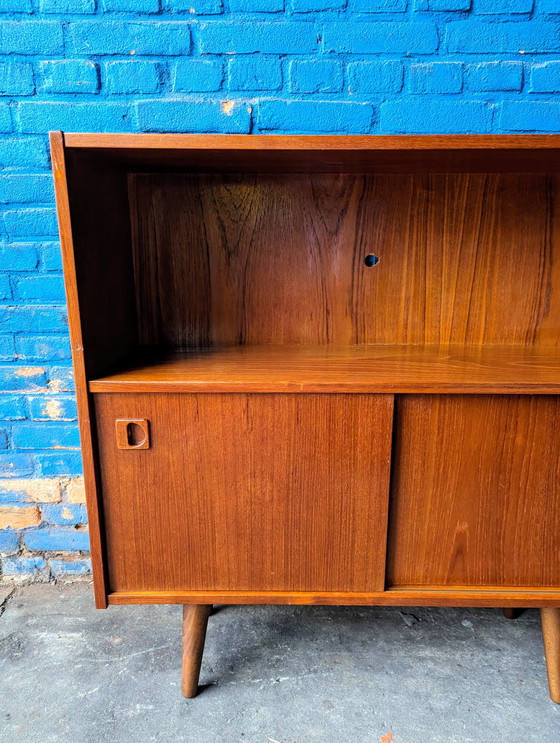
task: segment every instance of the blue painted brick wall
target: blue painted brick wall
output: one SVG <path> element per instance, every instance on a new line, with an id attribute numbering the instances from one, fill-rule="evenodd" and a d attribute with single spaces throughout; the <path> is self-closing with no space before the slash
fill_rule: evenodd
<path id="1" fill-rule="evenodd" d="M 51 129 L 86 131 L 171 131 L 261 133 L 419 133 L 560 132 L 560 0 L 0 0 L 0 553 L 2 574 L 46 579 L 88 574 L 87 533 L 61 266 L 46 134 Z"/>

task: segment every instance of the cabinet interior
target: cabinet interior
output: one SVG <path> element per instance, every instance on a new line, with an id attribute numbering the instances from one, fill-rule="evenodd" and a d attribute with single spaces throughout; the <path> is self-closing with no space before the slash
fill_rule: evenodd
<path id="1" fill-rule="evenodd" d="M 144 389 L 173 383 L 211 390 L 222 384 L 264 391 L 301 383 L 311 389 L 506 391 L 517 384 L 520 390 L 560 391 L 560 280 L 559 177 L 556 171 L 557 150 L 462 150 L 232 151 L 67 148 L 67 167 L 83 333 L 88 341 L 87 371 L 92 391 L 122 384 Z"/>

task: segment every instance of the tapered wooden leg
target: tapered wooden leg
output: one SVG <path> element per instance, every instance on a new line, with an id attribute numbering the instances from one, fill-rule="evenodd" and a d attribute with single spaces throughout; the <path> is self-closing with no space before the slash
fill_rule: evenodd
<path id="1" fill-rule="evenodd" d="M 541 614 L 542 628 L 550 696 L 555 703 L 560 704 L 560 608 L 541 608 Z"/>
<path id="2" fill-rule="evenodd" d="M 212 607 L 211 605 L 183 605 L 183 637 L 182 660 L 182 693 L 184 697 L 191 698 L 196 696 L 208 620 Z"/>
<path id="3" fill-rule="evenodd" d="M 516 619 L 524 613 L 525 609 L 521 608 L 505 608 L 502 610 L 505 618 L 512 620 Z"/>

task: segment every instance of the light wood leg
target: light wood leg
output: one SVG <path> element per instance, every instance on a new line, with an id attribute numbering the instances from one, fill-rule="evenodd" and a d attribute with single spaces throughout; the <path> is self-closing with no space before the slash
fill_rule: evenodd
<path id="1" fill-rule="evenodd" d="M 541 608 L 541 614 L 542 628 L 550 696 L 555 703 L 560 704 L 560 608 Z"/>
<path id="2" fill-rule="evenodd" d="M 508 608 L 510 607 L 502 609 L 505 618 L 512 620 L 514 620 L 521 616 L 525 610 L 521 608 Z"/>
<path id="3" fill-rule="evenodd" d="M 182 660 L 182 693 L 184 697 L 191 698 L 196 696 L 208 620 L 212 607 L 211 605 L 183 605 L 183 637 Z"/>

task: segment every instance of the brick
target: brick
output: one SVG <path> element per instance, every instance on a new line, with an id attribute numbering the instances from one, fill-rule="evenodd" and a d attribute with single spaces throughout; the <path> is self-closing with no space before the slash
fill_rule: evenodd
<path id="1" fill-rule="evenodd" d="M 249 57 L 242 57 L 230 60 L 228 68 L 228 83 L 229 89 L 243 91 L 247 90 L 264 91 L 279 90 L 282 86 L 282 73 L 281 64 L 279 59 L 273 59 Z"/>
<path id="2" fill-rule="evenodd" d="M 102 0 L 102 5 L 103 11 L 108 12 L 114 11 L 119 12 L 150 13 L 158 13 L 160 8 L 159 0 Z"/>
<path id="3" fill-rule="evenodd" d="M 53 366 L 50 370 L 49 374 L 48 387 L 51 392 L 73 392 L 75 388 L 73 370 L 71 366 Z"/>
<path id="4" fill-rule="evenodd" d="M 34 243 L 14 243 L 9 245 L 0 245 L 0 265 L 7 266 L 11 272 L 26 271 L 32 271 L 37 268 L 39 261 L 37 250 Z"/>
<path id="5" fill-rule="evenodd" d="M 65 501 L 71 503 L 86 503 L 85 487 L 83 478 L 72 478 L 67 483 L 65 487 Z"/>
<path id="6" fill-rule="evenodd" d="M 337 10 L 341 9 L 345 6 L 346 0 L 291 0 L 291 7 L 293 12 L 298 13 L 307 13 L 320 11 Z M 389 3 L 393 0 L 386 0 Z"/>
<path id="7" fill-rule="evenodd" d="M 477 54 L 484 54 L 491 50 L 493 54 L 512 52 L 540 53 L 560 51 L 560 25 L 554 23 L 537 21 L 526 21 L 494 23 L 479 22 L 468 20 L 447 23 L 447 51 L 454 53 Z"/>
<path id="8" fill-rule="evenodd" d="M 3 558 L 1 567 L 3 575 L 32 575 L 44 572 L 46 565 L 45 560 L 41 557 L 13 556 L 15 557 L 7 557 Z"/>
<path id="9" fill-rule="evenodd" d="M 123 131 L 131 127 L 127 123 L 129 112 L 129 106 L 122 104 L 113 104 L 83 103 L 42 101 L 40 102 L 24 102 L 19 104 L 19 118 L 21 131 L 25 133 L 44 133 L 50 130 L 85 131 Z"/>
<path id="10" fill-rule="evenodd" d="M 0 22 L 0 54 L 17 54 L 30 55 L 39 54 L 43 55 L 61 53 L 64 47 L 62 23 L 52 21 L 32 21 L 28 20 L 24 22 L 16 21 L 6 21 Z"/>
<path id="11" fill-rule="evenodd" d="M 52 176 L 47 174 L 39 175 L 9 174 L 11 175 L 0 175 L 0 203 L 52 203 L 54 198 L 53 181 Z"/>
<path id="12" fill-rule="evenodd" d="M 8 506 L 0 506 L 0 530 L 5 529 L 12 529 L 17 530 L 37 526 L 41 523 L 41 510 L 36 506 L 6 505 Z"/>
<path id="13" fill-rule="evenodd" d="M 406 12 L 408 5 L 408 0 L 349 0 L 348 5 L 348 10 L 356 12 L 376 13 L 395 12 Z"/>
<path id="14" fill-rule="evenodd" d="M 10 480 L 0 480 L 0 502 L 16 502 L 57 503 L 61 500 L 61 488 L 59 479 L 14 479 Z"/>
<path id="15" fill-rule="evenodd" d="M 0 477 L 5 478 L 14 478 L 25 477 L 33 474 L 35 470 L 36 462 L 35 458 L 31 454 L 27 454 L 12 452 L 7 453 L 0 453 Z"/>
<path id="16" fill-rule="evenodd" d="M 137 109 L 138 127 L 141 131 L 152 132 L 220 132 L 248 133 L 250 128 L 250 113 L 242 102 L 224 101 L 188 101 L 176 99 L 168 99 L 164 101 L 157 100 L 141 101 L 135 104 Z"/>
<path id="17" fill-rule="evenodd" d="M 348 88 L 350 93 L 392 92 L 397 93 L 401 91 L 403 86 L 403 66 L 401 62 L 396 60 L 386 60 L 388 61 L 376 62 L 367 61 L 363 62 L 354 62 L 348 65 Z"/>
<path id="18" fill-rule="evenodd" d="M 342 91 L 343 81 L 343 73 L 342 66 L 339 62 L 331 61 L 293 61 L 290 66 L 290 88 L 292 92 L 301 93 L 335 93 Z"/>
<path id="19" fill-rule="evenodd" d="M 40 255 L 41 266 L 44 271 L 62 271 L 62 258 L 60 244 L 56 242 L 44 242 L 36 244 L 36 248 Z"/>
<path id="20" fill-rule="evenodd" d="M 321 133 L 365 133 L 371 130 L 374 114 L 373 106 L 366 104 L 339 102 L 277 101 L 264 101 L 259 104 L 259 114 L 258 123 L 260 131 L 277 131 Z"/>
<path id="21" fill-rule="evenodd" d="M 541 13 L 556 14 L 560 14 L 560 5 L 557 0 L 539 0 L 538 7 Z"/>
<path id="22" fill-rule="evenodd" d="M 553 61 L 541 64 L 533 65 L 531 69 L 530 80 L 530 91 L 538 93 L 555 93 L 560 91 L 560 61 Z"/>
<path id="23" fill-rule="evenodd" d="M 28 63 L 9 62 L 0 64 L 0 94 L 14 96 L 23 96 L 32 95 L 35 91 L 35 87 L 33 77 L 33 70 L 32 65 Z"/>
<path id="24" fill-rule="evenodd" d="M 34 306 L 0 306 L 0 326 L 4 331 L 19 332 L 24 331 L 30 328 L 38 332 L 42 332 L 67 333 L 67 316 L 65 307 L 47 307 L 38 305 Z"/>
<path id="25" fill-rule="evenodd" d="M 46 387 L 46 376 L 44 368 L 33 366 L 26 366 L 13 365 L 9 366 L 0 366 L 0 391 L 18 392 L 19 391 L 23 392 L 44 390 Z"/>
<path id="26" fill-rule="evenodd" d="M 58 448 L 68 449 L 79 448 L 80 444 L 77 425 L 53 422 L 48 424 L 26 423 L 22 423 L 15 427 L 13 431 L 13 444 L 15 449 L 47 449 Z"/>
<path id="27" fill-rule="evenodd" d="M 560 131 L 560 103 L 545 101 L 505 101 L 502 106 L 501 121 L 501 127 L 505 130 L 515 131 L 555 132 Z"/>
<path id="28" fill-rule="evenodd" d="M 9 107 L 6 105 L 0 105 L 0 132 L 5 133 L 10 133 L 12 130 L 12 120 Z"/>
<path id="29" fill-rule="evenodd" d="M 92 94 L 98 91 L 99 83 L 98 64 L 87 60 L 58 60 L 41 62 L 39 66 L 40 76 L 40 88 L 43 92 L 59 94 L 77 93 Z"/>
<path id="30" fill-rule="evenodd" d="M 152 62 L 139 62 L 119 61 L 107 63 L 105 67 L 104 88 L 109 94 L 147 94 L 159 92 L 162 84 L 163 71 L 158 63 Z"/>
<path id="31" fill-rule="evenodd" d="M 30 550 L 35 551 L 89 551 L 89 535 L 87 530 L 72 528 L 47 528 L 30 529 L 23 534 L 24 545 Z"/>
<path id="32" fill-rule="evenodd" d="M 155 22 L 110 21 L 110 22 L 95 21 L 70 23 L 68 27 L 69 39 L 68 46 L 70 53 L 85 54 L 152 55 L 171 56 L 189 54 L 191 46 L 191 35 L 189 25 L 183 22 L 173 22 L 169 21 Z"/>
<path id="33" fill-rule="evenodd" d="M 56 560 L 51 560 L 49 565 L 52 575 L 57 578 L 63 577 L 66 575 L 89 575 L 91 572 L 91 560 L 66 560 L 58 559 Z"/>
<path id="34" fill-rule="evenodd" d="M 0 8 L 2 12 L 19 13 L 33 13 L 32 0 L 1 0 Z"/>
<path id="35" fill-rule="evenodd" d="M 47 505 L 42 508 L 43 519 L 47 524 L 54 525 L 78 525 L 87 523 L 87 518 L 85 506 L 77 504 L 59 504 L 57 505 Z"/>
<path id="36" fill-rule="evenodd" d="M 230 0 L 230 11 L 235 12 L 264 13 L 271 13 L 282 12 L 284 9 L 284 0 Z"/>
<path id="37" fill-rule="evenodd" d="M 484 102 L 474 101 L 451 101 L 427 99 L 422 96 L 415 99 L 384 102 L 381 107 L 381 130 L 385 133 L 481 133 L 490 131 L 492 123 L 491 109 Z"/>
<path id="38" fill-rule="evenodd" d="M 82 464 L 80 452 L 76 452 L 66 451 L 68 452 L 48 453 L 39 453 L 34 457 L 39 469 L 40 475 L 46 477 L 78 475 L 82 473 Z"/>
<path id="39" fill-rule="evenodd" d="M 49 165 L 49 157 L 46 138 L 34 137 L 19 137 L 15 138 L 0 139 L 0 167 L 7 168 L 47 168 Z"/>
<path id="40" fill-rule="evenodd" d="M 10 530 L 11 531 L 0 531 L 0 553 L 7 554 L 14 553 L 18 551 L 19 543 L 20 538 L 18 534 Z"/>
<path id="41" fill-rule="evenodd" d="M 51 420 L 74 421 L 77 419 L 76 401 L 74 397 L 61 397 L 43 396 L 29 398 L 30 415 L 31 419 L 40 421 Z"/>
<path id="42" fill-rule="evenodd" d="M 222 0 L 163 0 L 164 8 L 170 11 L 178 13 L 183 12 L 187 12 L 198 15 L 214 15 L 223 13 L 223 5 Z"/>
<path id="43" fill-rule="evenodd" d="M 27 408 L 25 398 L 20 395 L 12 395 L 0 394 L 0 420 L 13 420 L 11 421 L 23 420 L 27 418 Z"/>
<path id="44" fill-rule="evenodd" d="M 479 14 L 517 14 L 530 13 L 533 8 L 534 0 L 476 0 L 475 7 L 475 11 Z"/>
<path id="45" fill-rule="evenodd" d="M 13 335 L 0 335 L 0 361 L 15 361 L 15 346 L 14 339 Z"/>
<path id="46" fill-rule="evenodd" d="M 0 428 L 0 449 L 8 449 L 10 435 L 10 431 L 9 427 L 5 428 Z"/>
<path id="47" fill-rule="evenodd" d="M 453 94 L 461 92 L 463 85 L 463 65 L 459 62 L 432 62 L 428 63 L 414 64 L 410 67 L 411 80 L 411 91 L 418 94 Z"/>
<path id="48" fill-rule="evenodd" d="M 305 22 L 257 22 L 253 23 L 239 22 L 208 22 L 201 25 L 198 33 L 201 52 L 215 54 L 245 54 L 249 53 L 280 54 L 303 54 L 316 51 L 318 46 L 317 34 L 314 24 Z"/>
<path id="49" fill-rule="evenodd" d="M 0 301 L 8 301 L 12 299 L 12 292 L 9 277 L 7 274 L 0 274 Z"/>
<path id="50" fill-rule="evenodd" d="M 88 14 L 95 13 L 95 0 L 40 0 L 39 7 L 41 12 L 46 13 L 65 13 Z"/>
<path id="51" fill-rule="evenodd" d="M 494 91 L 518 91 L 522 88 L 523 74 L 523 64 L 520 62 L 485 62 L 469 66 L 466 77 L 467 85 L 470 90 L 489 92 Z"/>
<path id="52" fill-rule="evenodd" d="M 35 208 L 21 209 L 9 210 L 5 211 L 3 216 L 5 229 L 7 234 L 14 237 L 21 236 L 41 235 L 50 236 L 58 235 L 58 228 L 55 208 Z"/>
<path id="53" fill-rule="evenodd" d="M 222 86 L 224 79 L 224 69 L 222 61 L 198 60 L 185 60 L 179 62 L 174 66 L 172 78 L 174 92 L 207 92 L 219 90 Z"/>
<path id="54" fill-rule="evenodd" d="M 416 11 L 452 12 L 461 11 L 468 11 L 471 7 L 471 0 L 415 0 L 414 9 Z"/>
<path id="55" fill-rule="evenodd" d="M 369 23 L 335 22 L 325 24 L 323 39 L 324 51 L 328 53 L 402 53 L 406 54 L 419 53 L 432 53 L 438 50 L 439 40 L 435 24 L 424 22 L 407 23 L 403 22 L 373 22 Z"/>
<path id="56" fill-rule="evenodd" d="M 36 275 L 34 276 L 16 277 L 14 281 L 15 296 L 16 300 L 33 301 L 37 301 L 45 303 L 64 302 L 65 300 L 64 286 L 62 276 L 53 274 L 49 275 Z"/>
<path id="57" fill-rule="evenodd" d="M 15 341 L 17 358 L 23 361 L 44 361 L 65 360 L 71 358 L 71 351 L 68 335 L 22 336 L 18 335 Z"/>

